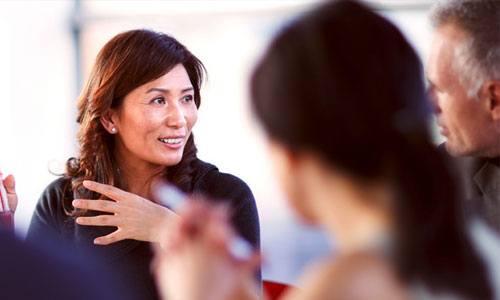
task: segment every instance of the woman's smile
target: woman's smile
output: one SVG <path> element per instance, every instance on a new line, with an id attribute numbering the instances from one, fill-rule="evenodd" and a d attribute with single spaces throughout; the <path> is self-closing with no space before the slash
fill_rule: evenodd
<path id="1" fill-rule="evenodd" d="M 183 64 L 178 64 L 164 75 L 150 82 L 138 87 L 125 96 L 122 108 L 115 111 L 113 117 L 113 122 L 116 127 L 116 152 L 122 163 L 137 165 L 152 165 L 172 166 L 177 164 L 181 161 L 184 149 L 190 136 L 192 128 L 197 120 L 197 109 L 194 99 L 194 90 Z"/>
<path id="2" fill-rule="evenodd" d="M 159 141 L 164 145 L 172 149 L 178 149 L 182 147 L 183 145 L 184 137 L 167 137 L 165 138 L 158 138 Z"/>

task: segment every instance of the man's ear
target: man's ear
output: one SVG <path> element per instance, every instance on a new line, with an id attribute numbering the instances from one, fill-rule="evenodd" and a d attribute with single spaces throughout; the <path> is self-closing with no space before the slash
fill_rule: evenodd
<path id="1" fill-rule="evenodd" d="M 114 134 L 118 132 L 118 130 L 116 126 L 114 121 L 112 121 L 116 119 L 115 112 L 111 110 L 108 110 L 107 112 L 100 117 L 100 121 L 103 126 L 107 132 L 108 131 L 110 134 Z"/>
<path id="2" fill-rule="evenodd" d="M 496 80 L 492 80 L 494 81 L 489 81 L 485 86 L 485 97 L 487 97 L 488 109 L 491 113 L 492 119 L 496 121 L 500 121 L 500 81 Z"/>

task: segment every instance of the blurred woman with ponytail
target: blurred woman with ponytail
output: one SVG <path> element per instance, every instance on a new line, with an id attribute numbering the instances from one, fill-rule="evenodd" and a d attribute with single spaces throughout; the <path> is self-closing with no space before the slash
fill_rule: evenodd
<path id="1" fill-rule="evenodd" d="M 427 123 L 430 112 L 424 86 L 421 64 L 417 55 L 398 29 L 385 19 L 356 1 L 331 1 L 291 23 L 273 41 L 256 68 L 251 81 L 252 108 L 267 134 L 271 156 L 279 180 L 293 209 L 303 220 L 326 229 L 338 251 L 315 266 L 298 285 L 300 289 L 290 291 L 284 299 L 493 299 L 493 292 L 487 268 L 471 239 L 461 213 L 459 195 L 443 161 L 431 141 Z M 224 223 L 206 213 L 188 209 L 183 222 L 190 225 L 190 217 L 197 222 L 200 239 L 193 241 L 192 230 L 174 236 L 172 251 L 159 251 L 156 272 L 166 287 L 174 275 L 179 282 L 192 276 L 188 271 L 179 272 L 195 255 L 188 247 L 211 249 L 231 278 L 246 278 L 241 274 L 252 270 L 243 268 L 217 249 L 220 238 L 210 236 L 210 232 L 222 232 L 213 227 L 224 227 Z M 240 285 L 226 286 L 228 282 L 210 278 L 214 283 L 209 291 L 225 291 L 229 297 Z M 165 299 L 177 300 L 172 289 L 164 289 Z M 201 223 L 199 215 L 206 217 Z M 171 266 L 178 266 L 177 273 Z"/>
<path id="2" fill-rule="evenodd" d="M 179 218 L 173 211 L 152 201 L 152 188 L 157 182 L 166 180 L 187 194 L 204 194 L 214 201 L 225 202 L 231 209 L 231 221 L 240 234 L 256 247 L 259 243 L 259 224 L 254 198 L 248 186 L 241 180 L 231 175 L 219 172 L 216 167 L 198 159 L 193 135 L 191 131 L 197 120 L 198 109 L 201 103 L 200 90 L 205 72 L 203 64 L 184 46 L 171 36 L 147 30 L 132 30 L 117 35 L 106 44 L 98 55 L 86 86 L 82 92 L 78 102 L 78 124 L 79 156 L 68 160 L 66 173 L 48 186 L 42 195 L 34 213 L 26 239 L 34 239 L 42 233 L 52 232 L 59 242 L 81 249 L 93 252 L 113 269 L 125 277 L 126 283 L 137 288 L 141 299 L 158 299 L 149 267 L 152 255 L 150 244 L 158 242 L 166 219 L 175 223 Z"/>

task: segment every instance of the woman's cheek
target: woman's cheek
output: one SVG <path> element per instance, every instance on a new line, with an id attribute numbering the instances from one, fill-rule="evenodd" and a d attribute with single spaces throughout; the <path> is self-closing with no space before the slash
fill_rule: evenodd
<path id="1" fill-rule="evenodd" d="M 198 115 L 198 111 L 196 107 L 195 106 L 193 110 L 192 108 L 185 116 L 186 116 L 186 121 L 188 129 L 189 130 L 193 129 L 191 128 L 196 124 Z"/>

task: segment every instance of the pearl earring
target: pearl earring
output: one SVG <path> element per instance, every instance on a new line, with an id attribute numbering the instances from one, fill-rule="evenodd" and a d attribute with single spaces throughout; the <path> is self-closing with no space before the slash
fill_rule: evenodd
<path id="1" fill-rule="evenodd" d="M 114 134 L 116 132 L 116 128 L 112 127 L 114 128 L 111 128 L 111 130 Z"/>

